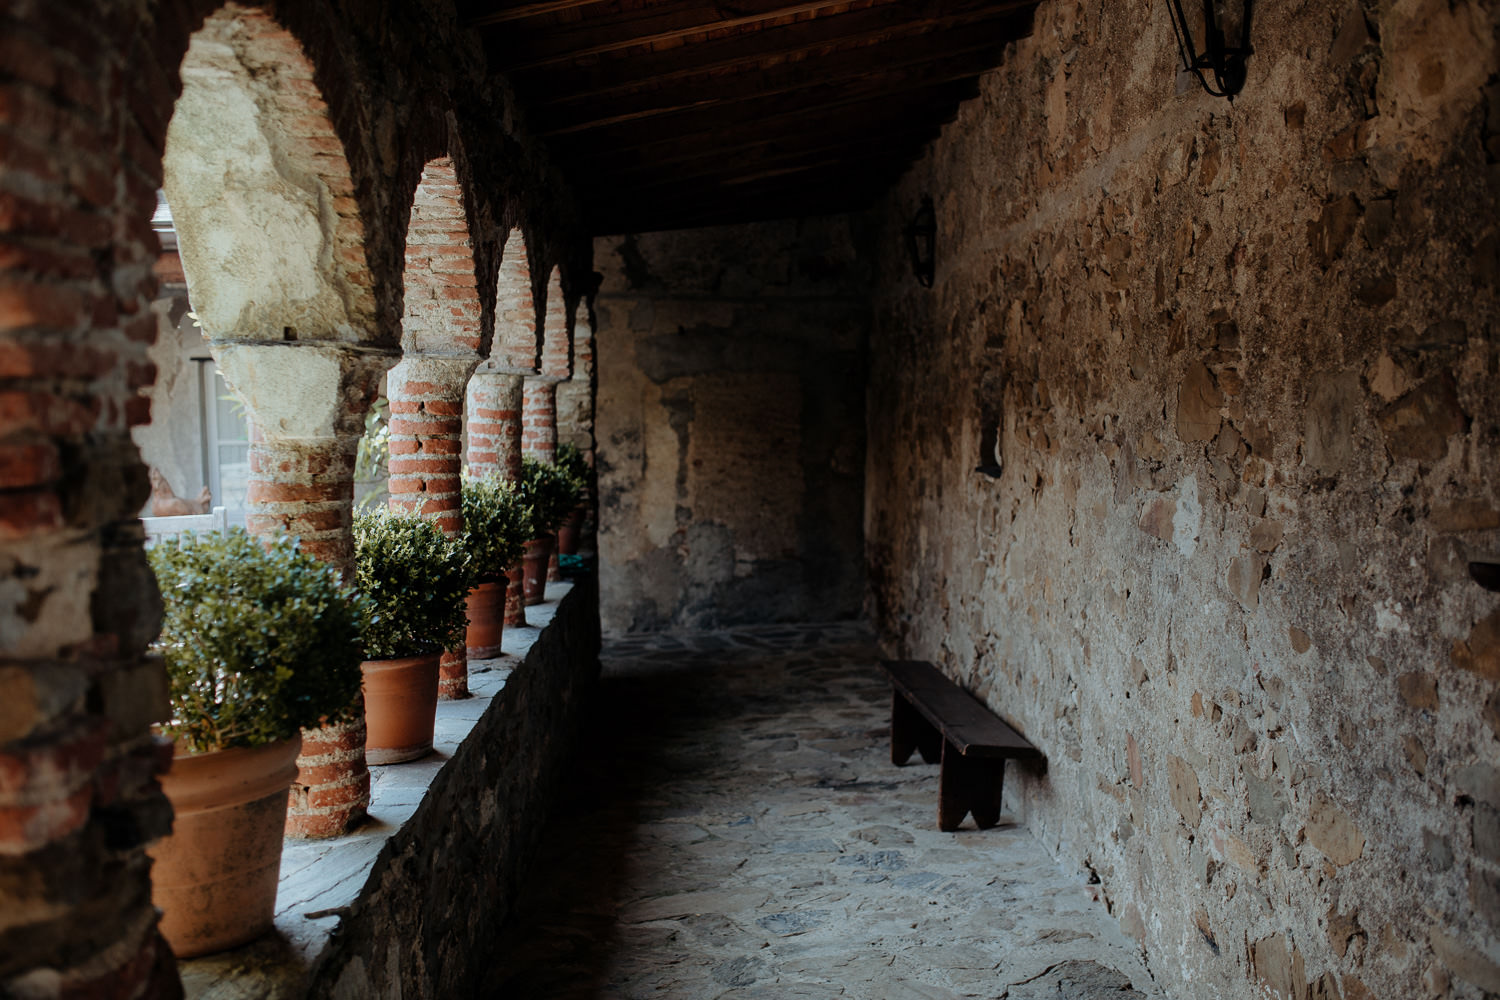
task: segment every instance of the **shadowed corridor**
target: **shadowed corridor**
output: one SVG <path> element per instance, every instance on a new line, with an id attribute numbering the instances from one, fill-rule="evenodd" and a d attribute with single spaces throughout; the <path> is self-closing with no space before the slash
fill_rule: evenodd
<path id="1" fill-rule="evenodd" d="M 1158 996 L 1134 949 L 1079 877 L 1063 871 L 1025 829 L 1005 820 L 999 828 L 980 832 L 969 818 L 956 835 L 936 830 L 937 767 L 890 765 L 887 730 L 890 697 L 873 641 L 858 625 L 766 627 L 633 638 L 605 643 L 603 676 L 574 766 L 494 965 L 495 1000 L 624 1000 L 628 998 L 862 998 L 866 1000 Z"/>

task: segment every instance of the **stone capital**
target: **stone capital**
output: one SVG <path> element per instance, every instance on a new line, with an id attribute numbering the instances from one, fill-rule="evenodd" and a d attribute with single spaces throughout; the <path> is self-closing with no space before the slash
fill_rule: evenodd
<path id="1" fill-rule="evenodd" d="M 363 433 L 364 416 L 378 391 L 380 377 L 400 359 L 394 352 L 363 349 L 329 341 L 299 341 L 280 343 L 241 343 L 225 341 L 210 343 L 210 349 L 224 377 L 249 410 L 252 420 L 268 442 L 335 438 Z"/>
<path id="2" fill-rule="evenodd" d="M 406 394 L 410 386 L 416 394 L 425 397 L 437 396 L 461 400 L 468 382 L 478 362 L 477 358 L 470 357 L 409 354 L 391 369 L 388 381 L 388 396 L 395 397 Z"/>

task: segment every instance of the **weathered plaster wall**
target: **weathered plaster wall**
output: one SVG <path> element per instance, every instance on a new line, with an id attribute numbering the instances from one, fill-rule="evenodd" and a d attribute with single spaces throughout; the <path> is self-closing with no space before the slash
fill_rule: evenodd
<path id="1" fill-rule="evenodd" d="M 858 614 L 862 594 L 860 513 L 863 464 L 863 352 L 867 315 L 867 288 L 849 219 L 835 218 L 595 240 L 595 264 L 605 275 L 597 301 L 599 539 L 603 627 L 613 632 L 789 620 L 830 620 Z"/>
<path id="2" fill-rule="evenodd" d="M 151 387 L 152 421 L 132 430 L 132 438 L 140 449 L 142 462 L 163 472 L 176 495 L 194 499 L 206 484 L 203 467 L 203 426 L 199 363 L 192 358 L 208 356 L 208 348 L 191 315 L 185 287 L 180 285 L 159 296 L 150 307 L 158 319 L 157 337 L 148 354 L 156 369 L 158 378 Z M 144 509 L 149 513 L 149 501 Z"/>
<path id="3" fill-rule="evenodd" d="M 867 526 L 874 613 L 899 653 L 936 660 L 1024 730 L 1049 758 L 1045 776 L 1012 777 L 1009 808 L 1068 860 L 1097 873 L 1111 907 L 1171 994 L 1183 997 L 1475 998 L 1500 991 L 1500 618 L 1496 597 L 1467 578 L 1466 560 L 1500 556 L 1500 343 L 1496 342 L 1500 117 L 1494 3 L 1404 0 L 1361 6 L 1336 0 L 1257 6 L 1248 85 L 1233 105 L 1173 81 L 1176 54 L 1165 10 L 1143 1 L 1099 5 L 1056 0 L 882 208 L 872 358 Z M 930 292 L 913 282 L 898 236 L 925 191 L 937 199 L 938 283 Z"/>

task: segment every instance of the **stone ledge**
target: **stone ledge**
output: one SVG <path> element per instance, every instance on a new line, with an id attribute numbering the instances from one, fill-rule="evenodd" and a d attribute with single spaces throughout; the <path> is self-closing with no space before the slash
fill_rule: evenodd
<path id="1" fill-rule="evenodd" d="M 581 699 L 598 675 L 599 637 L 595 581 L 548 585 L 546 602 L 526 609 L 531 628 L 505 628 L 502 657 L 470 663 L 470 699 L 439 702 L 433 753 L 419 762 L 372 768 L 370 819 L 351 835 L 326 841 L 287 841 L 282 858 L 275 933 L 241 949 L 180 963 L 186 996 L 195 1000 L 290 1000 L 309 996 L 410 997 L 467 996 L 482 973 L 485 935 L 495 933 L 509 910 L 521 872 L 531 855 L 573 739 Z"/>

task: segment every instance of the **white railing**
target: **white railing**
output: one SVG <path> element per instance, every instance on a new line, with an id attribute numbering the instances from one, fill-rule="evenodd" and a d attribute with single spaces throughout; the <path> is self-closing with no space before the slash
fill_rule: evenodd
<path id="1" fill-rule="evenodd" d="M 161 539 L 187 533 L 227 530 L 227 522 L 226 507 L 216 506 L 208 514 L 141 518 L 146 534 L 146 546 L 149 547 Z"/>

